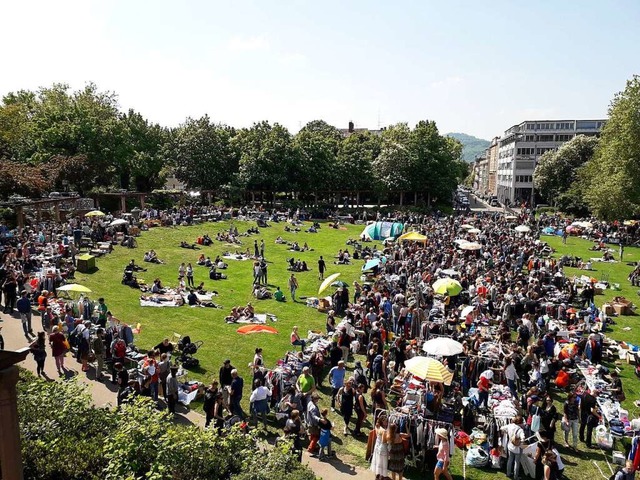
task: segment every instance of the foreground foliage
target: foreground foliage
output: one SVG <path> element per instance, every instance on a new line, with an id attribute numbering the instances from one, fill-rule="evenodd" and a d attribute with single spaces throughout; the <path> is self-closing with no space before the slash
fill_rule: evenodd
<path id="1" fill-rule="evenodd" d="M 87 389 L 74 381 L 48 382 L 37 379 L 29 372 L 22 370 L 18 399 L 24 471 L 25 478 L 60 480 L 75 479 L 154 479 L 246 479 L 287 477 L 299 480 L 312 480 L 316 477 L 308 468 L 300 465 L 290 453 L 287 445 L 276 448 L 262 448 L 253 436 L 234 431 L 220 437 L 214 430 L 204 430 L 199 427 L 176 425 L 166 413 L 158 411 L 148 398 L 139 398 L 134 403 L 115 410 L 93 407 Z"/>

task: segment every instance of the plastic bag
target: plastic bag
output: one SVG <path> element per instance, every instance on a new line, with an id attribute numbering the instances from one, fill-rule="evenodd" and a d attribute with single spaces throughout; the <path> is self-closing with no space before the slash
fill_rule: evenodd
<path id="1" fill-rule="evenodd" d="M 541 419 L 540 415 L 536 414 L 532 415 L 532 419 L 530 427 L 532 432 L 538 432 L 540 429 L 541 423 Z"/>
<path id="2" fill-rule="evenodd" d="M 476 445 L 472 445 L 467 453 L 466 460 L 466 465 L 474 467 L 485 467 L 489 462 L 489 456 L 487 452 L 480 447 Z"/>
<path id="3" fill-rule="evenodd" d="M 606 427 L 600 424 L 595 430 L 595 434 L 596 442 L 599 447 L 603 449 L 613 449 L 613 437 L 608 431 Z"/>

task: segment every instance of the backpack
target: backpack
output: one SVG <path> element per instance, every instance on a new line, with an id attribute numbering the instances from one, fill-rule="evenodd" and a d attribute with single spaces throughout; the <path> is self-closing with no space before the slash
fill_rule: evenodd
<path id="1" fill-rule="evenodd" d="M 531 336 L 529 330 L 525 325 L 521 325 L 518 329 L 518 333 L 521 339 L 526 340 L 528 340 L 530 337 Z"/>
<path id="2" fill-rule="evenodd" d="M 511 438 L 510 437 L 510 442 L 516 447 L 520 447 L 521 443 L 521 440 L 518 434 L 521 430 L 521 428 L 519 426 L 515 431 Z"/>
<path id="3" fill-rule="evenodd" d="M 114 347 L 114 351 L 113 353 L 115 357 L 120 358 L 125 357 L 126 353 L 126 344 L 121 340 L 120 340 L 115 343 Z"/>
<path id="4" fill-rule="evenodd" d="M 358 385 L 364 385 L 365 387 L 365 393 L 368 389 L 368 381 L 366 376 L 365 376 L 363 371 L 359 369 L 354 370 L 354 372 L 357 386 Z"/>
<path id="5" fill-rule="evenodd" d="M 624 479 L 624 475 L 623 475 L 619 477 L 618 475 L 621 471 L 622 473 L 623 468 L 619 466 L 620 467 L 617 467 L 615 471 L 609 478 L 609 480 L 617 480 Z"/>
<path id="6" fill-rule="evenodd" d="M 381 374 L 382 372 L 382 366 L 383 356 L 379 354 L 377 354 L 372 363 L 372 371 L 375 373 Z"/>

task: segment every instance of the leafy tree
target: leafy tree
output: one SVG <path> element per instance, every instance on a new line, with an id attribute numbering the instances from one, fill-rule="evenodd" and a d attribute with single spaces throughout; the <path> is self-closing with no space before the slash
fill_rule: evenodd
<path id="1" fill-rule="evenodd" d="M 199 119 L 189 119 L 172 132 L 164 153 L 165 158 L 173 167 L 176 178 L 187 184 L 188 188 L 217 190 L 224 184 L 230 180 L 232 174 L 237 168 L 237 159 L 231 144 L 231 139 L 234 134 L 233 129 L 224 125 L 211 123 L 209 116 L 205 115 Z"/>
<path id="2" fill-rule="evenodd" d="M 580 174 L 588 205 L 597 216 L 607 219 L 619 219 L 640 214 L 640 76 L 635 75 L 627 82 L 625 90 L 616 94 L 609 107 L 609 117 L 601 133 L 600 143 L 592 160 L 585 165 Z"/>
<path id="3" fill-rule="evenodd" d="M 296 461 L 287 449 L 277 448 L 262 450 L 254 436 L 236 429 L 219 436 L 215 430 L 205 430 L 195 426 L 185 426 L 174 423 L 166 412 L 159 412 L 150 398 L 140 397 L 116 410 L 94 407 L 85 386 L 74 381 L 62 382 L 49 382 L 36 379 L 30 372 L 22 371 L 18 389 L 18 404 L 25 478 L 35 478 L 47 480 L 147 479 L 160 480 L 183 480 L 271 478 L 290 478 L 296 480 L 311 480 L 315 478 L 310 470 Z"/>
<path id="4" fill-rule="evenodd" d="M 382 134 L 382 140 L 380 153 L 373 162 L 373 166 L 374 176 L 381 185 L 384 190 L 393 192 L 410 190 L 409 186 L 412 181 L 414 173 L 415 159 L 409 144 L 411 132 L 406 123 L 401 123 L 388 127 Z"/>
<path id="5" fill-rule="evenodd" d="M 558 207 L 564 211 L 570 211 L 574 213 L 581 213 L 585 208 L 581 190 L 577 184 L 579 169 L 591 160 L 598 145 L 598 138 L 579 135 L 564 144 L 556 151 L 549 151 L 541 156 L 534 172 L 534 184 L 542 196 L 548 203 Z"/>
<path id="6" fill-rule="evenodd" d="M 291 191 L 298 180 L 297 175 L 300 155 L 300 151 L 294 143 L 291 135 L 286 128 L 276 123 L 272 126 L 266 121 L 254 124 L 251 128 L 240 130 L 233 139 L 233 144 L 239 158 L 239 168 L 237 179 L 239 186 L 250 191 L 268 191 L 272 192 L 285 191 Z"/>
<path id="7" fill-rule="evenodd" d="M 340 146 L 337 158 L 337 167 L 339 174 L 337 184 L 340 189 L 358 192 L 368 190 L 377 190 L 376 177 L 374 174 L 374 162 L 380 153 L 382 140 L 379 136 L 374 135 L 367 131 L 357 131 L 343 140 Z"/>
<path id="8" fill-rule="evenodd" d="M 314 191 L 321 190 L 335 190 L 338 172 L 337 165 L 337 156 L 342 140 L 342 136 L 338 129 L 321 120 L 315 120 L 305 125 L 297 134 L 294 141 L 299 153 L 299 167 L 296 169 L 299 173 L 296 184 L 297 189 Z"/>
<path id="9" fill-rule="evenodd" d="M 27 196 L 33 195 L 37 196 L 48 189 L 51 184 L 51 180 L 46 176 L 41 168 L 23 164 L 12 160 L 0 160 L 0 195 L 7 197 L 13 194 L 17 194 Z"/>
<path id="10" fill-rule="evenodd" d="M 164 148 L 169 137 L 166 129 L 157 124 L 152 124 L 139 113 L 129 109 L 127 114 L 120 116 L 125 128 L 126 162 L 120 173 L 120 184 L 123 188 L 134 187 L 137 191 L 148 192 L 163 185 L 164 181 L 163 169 L 165 161 Z"/>

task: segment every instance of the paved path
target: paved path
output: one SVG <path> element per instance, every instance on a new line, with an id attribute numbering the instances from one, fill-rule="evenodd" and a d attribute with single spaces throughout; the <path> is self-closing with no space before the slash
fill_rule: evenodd
<path id="1" fill-rule="evenodd" d="M 65 359 L 65 367 L 69 369 L 67 377 L 75 376 L 79 381 L 87 386 L 92 396 L 94 403 L 98 406 L 114 406 L 116 402 L 116 393 L 117 387 L 110 382 L 110 375 L 105 375 L 102 381 L 95 381 L 95 371 L 92 367 L 87 373 L 81 372 L 81 365 L 69 355 Z M 326 480 L 341 480 L 352 479 L 358 476 L 360 480 L 371 480 L 376 477 L 368 470 L 343 463 L 340 459 L 333 459 L 329 462 L 321 462 L 304 452 L 303 462 L 308 464 L 317 476 Z M 27 346 L 32 342 L 24 336 L 19 318 L 5 314 L 0 314 L 0 324 L 5 343 L 5 350 L 16 350 Z M 204 416 L 198 412 L 190 409 L 179 404 L 177 408 L 176 422 L 204 427 Z M 48 356 L 45 365 L 45 373 L 50 379 L 59 380 L 54 361 L 48 346 L 47 347 Z M 30 354 L 21 366 L 36 374 L 36 364 Z M 34 333 L 40 331 L 40 318 L 34 314 L 32 325 Z"/>

